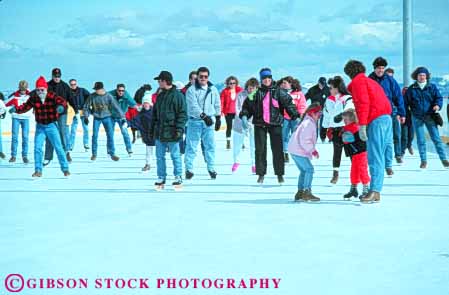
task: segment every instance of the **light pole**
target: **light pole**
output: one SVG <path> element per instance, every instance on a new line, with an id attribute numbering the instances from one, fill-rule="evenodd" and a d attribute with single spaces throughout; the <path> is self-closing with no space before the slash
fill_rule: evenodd
<path id="1" fill-rule="evenodd" d="M 403 82 L 405 87 L 408 87 L 411 83 L 411 76 L 410 78 L 412 68 L 413 60 L 413 28 L 412 5 L 412 0 L 403 0 Z"/>

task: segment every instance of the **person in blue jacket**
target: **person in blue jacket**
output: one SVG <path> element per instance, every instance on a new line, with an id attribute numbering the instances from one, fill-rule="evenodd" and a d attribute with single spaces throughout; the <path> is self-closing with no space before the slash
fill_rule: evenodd
<path id="1" fill-rule="evenodd" d="M 404 102 L 400 86 L 394 78 L 386 73 L 387 60 L 382 57 L 377 57 L 373 63 L 374 71 L 368 76 L 372 79 L 379 83 L 382 87 L 391 104 L 392 109 L 393 137 L 387 146 L 387 150 L 385 154 L 386 172 L 388 176 L 392 176 L 394 172 L 392 171 L 393 157 L 393 146 L 394 148 L 394 154 L 398 165 L 403 163 L 402 157 L 401 138 L 401 125 L 405 123 L 406 114 L 404 104 Z"/>
<path id="2" fill-rule="evenodd" d="M 442 163 L 445 168 L 449 168 L 449 162 L 447 159 L 443 143 L 440 137 L 437 124 L 441 117 L 438 113 L 442 107 L 443 99 L 436 85 L 430 82 L 431 75 L 428 69 L 424 67 L 418 67 L 412 74 L 412 79 L 416 81 L 407 89 L 405 96 L 406 104 L 410 109 L 414 126 L 416 133 L 418 148 L 421 160 L 420 168 L 424 170 L 427 166 L 426 141 L 424 130 L 424 126 L 427 128 L 429 135 L 435 146 L 437 152 Z"/>
<path id="3" fill-rule="evenodd" d="M 123 113 L 127 112 L 129 107 L 136 107 L 136 102 L 125 89 L 125 84 L 121 83 L 117 85 L 116 89 L 109 92 L 118 103 Z M 120 117 L 113 113 L 113 117 L 118 119 L 114 119 L 114 128 L 116 123 L 118 124 L 121 131 L 128 154 L 131 156 L 133 152 L 130 137 L 128 133 L 127 127 L 125 126 L 126 120 L 121 120 Z"/>

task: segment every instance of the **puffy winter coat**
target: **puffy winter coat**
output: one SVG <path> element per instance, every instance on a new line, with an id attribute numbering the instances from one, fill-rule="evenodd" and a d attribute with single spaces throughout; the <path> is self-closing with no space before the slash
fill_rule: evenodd
<path id="1" fill-rule="evenodd" d="M 237 98 L 235 104 L 236 102 L 235 110 L 236 108 L 236 114 L 240 114 L 243 104 L 246 99 L 252 100 L 254 97 L 252 94 L 252 96 L 246 91 L 248 90 L 244 90 L 238 94 Z M 238 115 L 234 117 L 234 120 L 232 126 L 233 130 L 239 133 L 243 133 L 244 132 L 241 119 Z M 252 122 L 252 118 L 247 121 L 251 124 L 249 124 L 248 128 L 253 128 Z M 256 91 L 254 91 L 253 95 L 254 95 Z"/>
<path id="2" fill-rule="evenodd" d="M 153 107 L 148 110 L 147 110 L 143 108 L 142 109 L 135 117 L 130 120 L 130 127 L 139 130 L 142 136 L 142 139 L 146 146 L 154 146 L 155 144 L 154 138 L 151 137 L 150 133 L 153 114 Z"/>
<path id="3" fill-rule="evenodd" d="M 345 155 L 348 157 L 365 152 L 367 149 L 366 142 L 361 140 L 359 134 L 359 127 L 356 123 L 353 123 L 346 125 L 343 127 L 343 131 L 342 138 L 344 145 Z"/>
<path id="4" fill-rule="evenodd" d="M 438 105 L 441 111 L 442 108 L 443 98 L 440 92 L 435 84 L 428 82 L 423 89 L 420 88 L 417 82 L 416 82 L 407 89 L 405 96 L 406 96 L 406 103 L 410 109 L 413 116 L 420 119 L 424 119 L 425 116 L 434 113 L 433 107 Z"/>
<path id="5" fill-rule="evenodd" d="M 170 90 L 164 90 L 158 95 L 157 100 L 153 108 L 153 115 L 150 130 L 150 136 L 155 139 L 159 140 L 162 142 L 176 142 L 183 134 L 187 119 L 186 108 L 186 103 L 182 93 L 173 86 Z"/>
<path id="6" fill-rule="evenodd" d="M 216 116 L 221 116 L 221 106 L 220 97 L 217 88 L 213 84 L 209 82 L 207 87 L 203 88 L 199 83 L 196 83 L 189 88 L 186 93 L 187 113 L 189 118 L 200 119 L 201 112 L 206 114 L 206 115 L 211 117 L 214 122 Z"/>
<path id="7" fill-rule="evenodd" d="M 320 89 L 318 84 L 313 86 L 309 89 L 305 95 L 306 99 L 308 100 L 310 99 L 312 104 L 316 102 L 323 106 L 326 99 L 330 94 L 330 91 L 328 86 L 324 86 L 324 88 Z"/>
<path id="8" fill-rule="evenodd" d="M 317 134 L 317 122 L 310 115 L 306 115 L 303 120 L 292 135 L 288 144 L 288 152 L 294 155 L 305 157 L 312 159 L 312 153 L 316 150 Z"/>
<path id="9" fill-rule="evenodd" d="M 327 128 L 332 128 L 345 126 L 343 121 L 337 123 L 334 121 L 334 117 L 344 112 L 348 100 L 349 102 L 351 97 L 350 95 L 338 95 L 336 96 L 329 96 L 326 100 L 323 111 L 323 118 L 322 127 Z"/>
<path id="10" fill-rule="evenodd" d="M 296 106 L 293 104 L 291 96 L 284 90 L 277 87 L 274 81 L 271 87 L 267 87 L 263 85 L 257 90 L 253 100 L 245 100 L 239 115 L 241 119 L 245 115 L 248 119 L 253 118 L 253 124 L 256 126 L 281 126 L 283 122 L 283 115 L 285 110 L 288 113 L 292 120 L 296 120 L 299 116 Z M 267 94 L 269 95 L 268 100 L 268 109 L 264 109 L 264 100 Z M 264 117 L 264 111 L 269 113 L 269 123 L 265 122 Z"/>
<path id="11" fill-rule="evenodd" d="M 230 88 L 224 88 L 220 95 L 221 105 L 221 111 L 224 115 L 231 114 L 236 114 L 235 103 L 236 100 L 239 93 L 243 90 L 240 86 L 236 86 L 235 91 L 235 95 L 234 99 L 232 96 L 232 92 Z"/>
<path id="12" fill-rule="evenodd" d="M 13 106 L 17 108 L 19 106 L 25 103 L 28 99 L 31 93 L 27 90 L 25 94 L 21 95 L 20 91 L 16 91 L 13 95 L 11 99 L 6 103 L 6 107 L 10 107 Z M 15 119 L 30 119 L 32 116 L 32 110 L 22 114 L 14 113 L 12 114 L 12 118 Z"/>
<path id="13" fill-rule="evenodd" d="M 302 115 L 304 114 L 307 107 L 306 99 L 305 96 L 302 91 L 293 91 L 288 94 L 292 97 L 292 101 L 294 105 L 295 104 L 298 114 Z M 284 118 L 289 120 L 291 119 L 287 112 L 285 110 L 284 112 Z"/>
<path id="14" fill-rule="evenodd" d="M 360 125 L 367 125 L 379 117 L 385 115 L 391 115 L 392 111 L 390 102 L 381 86 L 373 80 L 367 77 L 363 72 L 354 77 L 348 88 L 349 92 L 351 92 L 356 111 Z"/>
<path id="15" fill-rule="evenodd" d="M 400 87 L 396 80 L 392 77 L 386 74 L 385 73 L 382 77 L 378 77 L 374 72 L 369 75 L 369 77 L 380 84 L 384 90 L 384 91 L 390 102 L 392 109 L 392 115 L 398 115 L 402 117 L 406 116 L 404 101 Z"/>

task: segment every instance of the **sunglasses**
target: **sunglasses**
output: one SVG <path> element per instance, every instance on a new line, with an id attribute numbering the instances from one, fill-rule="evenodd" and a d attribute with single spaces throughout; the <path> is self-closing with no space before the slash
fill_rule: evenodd
<path id="1" fill-rule="evenodd" d="M 201 79 L 207 79 L 208 77 L 208 75 L 199 75 L 198 77 Z"/>
<path id="2" fill-rule="evenodd" d="M 76 86 L 78 84 L 70 84 L 70 86 Z"/>
<path id="3" fill-rule="evenodd" d="M 125 90 L 118 90 L 118 92 L 125 92 Z"/>
<path id="4" fill-rule="evenodd" d="M 234 82 L 230 82 L 230 83 L 227 84 L 229 85 L 236 85 L 238 83 Z"/>

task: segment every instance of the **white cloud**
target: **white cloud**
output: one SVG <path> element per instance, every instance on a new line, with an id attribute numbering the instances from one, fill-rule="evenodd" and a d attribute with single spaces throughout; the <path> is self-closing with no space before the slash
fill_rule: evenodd
<path id="1" fill-rule="evenodd" d="M 6 42 L 4 41 L 0 41 L 0 50 L 1 52 L 12 53 L 20 53 L 23 49 L 19 46 L 13 43 Z"/>
<path id="2" fill-rule="evenodd" d="M 93 35 L 87 37 L 87 41 L 90 46 L 95 47 L 119 46 L 123 48 L 137 48 L 142 47 L 145 43 L 143 38 L 139 37 L 128 30 L 120 29 L 115 32 L 105 34 Z"/>

